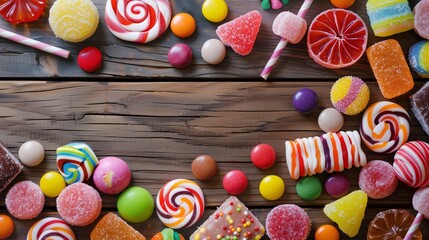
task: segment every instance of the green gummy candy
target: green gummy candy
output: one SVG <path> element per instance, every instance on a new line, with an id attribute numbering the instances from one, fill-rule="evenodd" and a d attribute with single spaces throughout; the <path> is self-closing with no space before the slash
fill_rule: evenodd
<path id="1" fill-rule="evenodd" d="M 281 0 L 281 1 L 283 4 L 284 5 L 288 4 L 289 0 Z"/>
<path id="2" fill-rule="evenodd" d="M 270 1 L 271 0 L 262 0 L 261 7 L 265 10 L 267 10 L 271 8 Z M 285 0 L 287 1 L 289 0 Z"/>

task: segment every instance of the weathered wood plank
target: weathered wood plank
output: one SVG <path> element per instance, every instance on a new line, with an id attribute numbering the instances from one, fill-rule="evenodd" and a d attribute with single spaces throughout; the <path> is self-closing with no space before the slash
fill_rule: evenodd
<path id="1" fill-rule="evenodd" d="M 64 59 L 20 45 L 4 39 L 0 39 L 0 77 L 124 77 L 163 78 L 197 78 L 201 79 L 224 78 L 259 79 L 259 75 L 279 40 L 272 32 L 271 27 L 273 20 L 280 11 L 269 10 L 265 11 L 261 9 L 259 0 L 255 1 L 227 1 L 229 8 L 229 13 L 226 21 L 231 20 L 251 10 L 259 10 L 263 16 L 262 25 L 252 53 L 245 57 L 240 56 L 228 48 L 226 59 L 220 65 L 214 66 L 206 64 L 201 57 L 200 50 L 203 43 L 210 38 L 217 38 L 215 31 L 220 24 L 209 23 L 202 15 L 201 6 L 204 0 L 171 0 L 173 12 L 176 14 L 180 12 L 188 12 L 193 15 L 197 23 L 197 29 L 192 37 L 185 39 L 180 39 L 174 36 L 170 30 L 158 39 L 148 44 L 139 44 L 129 43 L 118 39 L 111 34 L 104 21 L 105 0 L 93 0 L 98 9 L 100 16 L 100 24 L 94 35 L 89 39 L 81 43 L 69 43 L 55 37 L 48 23 L 49 9 L 54 1 L 50 0 L 44 14 L 38 21 L 26 24 L 12 25 L 5 21 L 0 21 L 0 27 L 71 51 L 70 59 Z M 363 78 L 374 78 L 365 55 L 354 65 L 345 69 L 332 70 L 321 67 L 308 56 L 305 37 L 301 43 L 287 46 L 270 78 L 275 79 L 332 79 L 347 75 L 354 75 Z M 91 74 L 85 73 L 77 67 L 77 55 L 80 50 L 89 45 L 98 46 L 103 53 L 104 62 L 102 67 L 97 73 Z M 171 67 L 167 59 L 167 52 L 172 45 L 179 42 L 189 44 L 193 50 L 194 59 L 190 67 L 178 70 Z M 374 36 L 369 24 L 369 19 L 365 8 L 366 1 L 357 1 L 350 9 L 360 15 L 367 25 L 369 33 L 368 46 L 383 39 Z M 310 10 L 305 18 L 308 24 L 321 12 L 333 7 L 329 1 L 315 0 Z M 399 41 L 406 54 L 410 45 L 418 41 L 419 37 L 412 31 L 390 37 Z M 302 1 L 291 1 L 280 10 L 297 13 Z M 414 5 L 417 0 L 412 0 L 410 5 Z"/>
<path id="2" fill-rule="evenodd" d="M 132 169 L 132 184 L 148 189 L 154 197 L 165 182 L 177 178 L 193 179 L 204 188 L 208 210 L 206 216 L 229 196 L 222 188 L 221 179 L 228 171 L 237 168 L 243 170 L 249 178 L 249 188 L 238 197 L 243 201 L 263 219 L 271 208 L 281 203 L 294 203 L 308 209 L 314 228 L 329 221 L 321 212 L 324 205 L 334 200 L 325 193 L 316 201 L 304 202 L 296 195 L 295 188 L 296 182 L 290 179 L 284 159 L 284 140 L 321 135 L 322 131 L 317 126 L 317 115 L 326 107 L 331 107 L 328 94 L 333 82 L 225 82 L 221 83 L 213 82 L 202 83 L 182 82 L 147 83 L 119 82 L 1 82 L 0 87 L 0 139 L 15 155 L 23 142 L 34 139 L 42 143 L 46 150 L 46 160 L 36 168 L 25 167 L 23 172 L 14 182 L 27 179 L 37 182 L 46 171 L 56 171 L 55 150 L 60 146 L 73 141 L 83 141 L 88 143 L 99 157 L 117 156 L 127 161 Z M 380 200 L 370 200 L 367 214 L 357 239 L 364 239 L 367 225 L 376 213 L 383 209 L 396 208 L 412 209 L 411 200 L 414 190 L 400 183 L 394 195 Z M 292 93 L 303 87 L 311 87 L 319 94 L 320 105 L 316 112 L 309 115 L 301 115 L 292 108 Z M 219 174 L 209 182 L 197 181 L 191 172 L 191 162 L 199 154 L 211 154 L 218 162 Z M 258 186 L 261 179 L 267 174 L 277 174 L 286 180 L 286 193 L 279 201 L 266 201 L 259 194 Z M 265 170 L 256 169 L 249 159 L 251 148 L 261 142 L 269 143 L 274 147 L 278 156 L 276 164 L 272 168 Z M 163 228 L 157 217 L 153 215 L 149 222 L 134 225 L 148 237 Z M 410 140 L 421 140 L 429 142 L 429 138 L 412 115 Z M 362 114 L 345 118 L 344 130 L 355 130 L 359 127 Z M 116 211 L 116 197 L 102 194 L 104 211 Z M 16 239 L 22 239 L 33 221 L 17 221 Z M 383 99 L 375 82 L 369 82 L 371 97 L 370 104 Z M 369 160 L 380 159 L 393 162 L 393 154 L 387 155 L 377 154 L 365 149 Z M 352 190 L 358 189 L 357 180 L 359 169 L 347 170 Z M 47 197 L 44 214 L 55 214 L 55 199 Z M 94 224 L 84 228 L 73 228 L 81 239 L 86 239 Z M 409 112 L 408 95 L 392 100 L 404 106 Z M 6 190 L 0 194 L 0 213 L 6 212 L 4 204 Z M 422 228 L 428 237 L 429 229 L 425 220 Z M 182 232 L 189 237 L 195 226 Z M 328 175 L 322 173 L 319 177 L 323 182 Z M 417 82 L 415 92 L 423 83 Z"/>

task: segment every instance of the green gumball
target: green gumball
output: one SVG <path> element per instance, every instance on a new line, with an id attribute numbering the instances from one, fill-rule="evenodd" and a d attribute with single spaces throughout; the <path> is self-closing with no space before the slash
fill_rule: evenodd
<path id="1" fill-rule="evenodd" d="M 140 187 L 135 186 L 127 189 L 122 192 L 119 196 L 117 203 L 117 208 L 120 214 L 126 221 L 134 223 L 140 223 L 146 221 L 152 214 L 154 210 L 154 201 L 152 196 L 149 191 L 145 189 Z"/>

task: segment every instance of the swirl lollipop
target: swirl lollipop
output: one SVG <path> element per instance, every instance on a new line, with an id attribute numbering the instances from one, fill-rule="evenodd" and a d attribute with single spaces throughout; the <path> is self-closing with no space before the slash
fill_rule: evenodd
<path id="1" fill-rule="evenodd" d="M 368 148 L 373 151 L 379 153 L 391 153 L 395 151 L 400 147 L 408 140 L 410 129 L 409 122 L 410 124 L 410 118 L 407 112 L 399 105 L 395 103 L 387 101 L 383 101 L 372 104 L 366 111 L 363 116 L 360 131 L 363 141 Z"/>
<path id="2" fill-rule="evenodd" d="M 33 224 L 29 231 L 27 235 L 27 240 L 32 240 L 53 239 L 76 240 L 75 234 L 71 228 L 67 224 L 64 220 L 58 218 L 52 217 L 49 217 L 42 219 Z"/>
<path id="3" fill-rule="evenodd" d="M 399 179 L 408 185 L 412 187 L 424 187 L 429 185 L 429 144 L 425 142 L 421 141 L 410 141 L 399 148 L 394 157 L 394 161 L 393 165 L 395 172 Z"/>
<path id="4" fill-rule="evenodd" d="M 172 12 L 169 0 L 108 0 L 106 4 L 105 17 L 106 24 L 110 31 L 117 37 L 123 40 L 132 42 L 145 43 L 152 41 L 164 33 L 168 27 L 171 19 Z"/>
<path id="5" fill-rule="evenodd" d="M 159 192 L 156 199 L 156 208 L 158 216 L 163 223 L 168 227 L 173 229 L 186 228 L 191 226 L 200 219 L 203 214 L 205 205 L 203 193 L 201 189 L 195 182 L 184 179 L 177 179 L 169 182 L 162 187 Z"/>
<path id="6" fill-rule="evenodd" d="M 93 172 L 95 167 L 98 163 L 98 160 L 92 149 L 85 143 L 76 142 L 68 144 L 57 149 L 57 165 L 60 172 L 64 178 L 67 183 L 70 184 L 77 182 L 82 182 L 88 180 Z"/>

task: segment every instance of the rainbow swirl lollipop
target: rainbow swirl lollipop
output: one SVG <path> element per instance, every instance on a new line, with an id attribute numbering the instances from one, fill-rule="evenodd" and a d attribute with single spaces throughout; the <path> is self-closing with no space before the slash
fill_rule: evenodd
<path id="1" fill-rule="evenodd" d="M 379 153 L 392 153 L 398 149 L 408 140 L 410 129 L 410 118 L 406 110 L 399 105 L 395 103 L 387 101 L 382 101 L 373 104 L 365 111 L 360 128 L 360 132 L 363 141 L 368 148 L 373 151 Z"/>
<path id="2" fill-rule="evenodd" d="M 195 182 L 184 179 L 176 179 L 169 182 L 162 187 L 159 192 L 156 199 L 156 210 L 159 218 L 167 227 L 175 229 L 186 228 L 191 226 L 202 217 L 205 205 L 204 199 L 204 195 L 200 187 Z"/>
<path id="3" fill-rule="evenodd" d="M 64 178 L 67 183 L 70 184 L 77 182 L 82 182 L 88 180 L 93 172 L 95 167 L 98 163 L 98 160 L 92 149 L 85 143 L 78 142 L 74 142 L 58 148 L 57 151 L 57 165 L 60 172 Z"/>
<path id="4" fill-rule="evenodd" d="M 53 239 L 76 240 L 75 234 L 71 228 L 67 224 L 64 220 L 58 218 L 52 217 L 48 217 L 40 220 L 33 224 L 29 231 L 27 235 L 27 240 L 32 240 Z"/>

